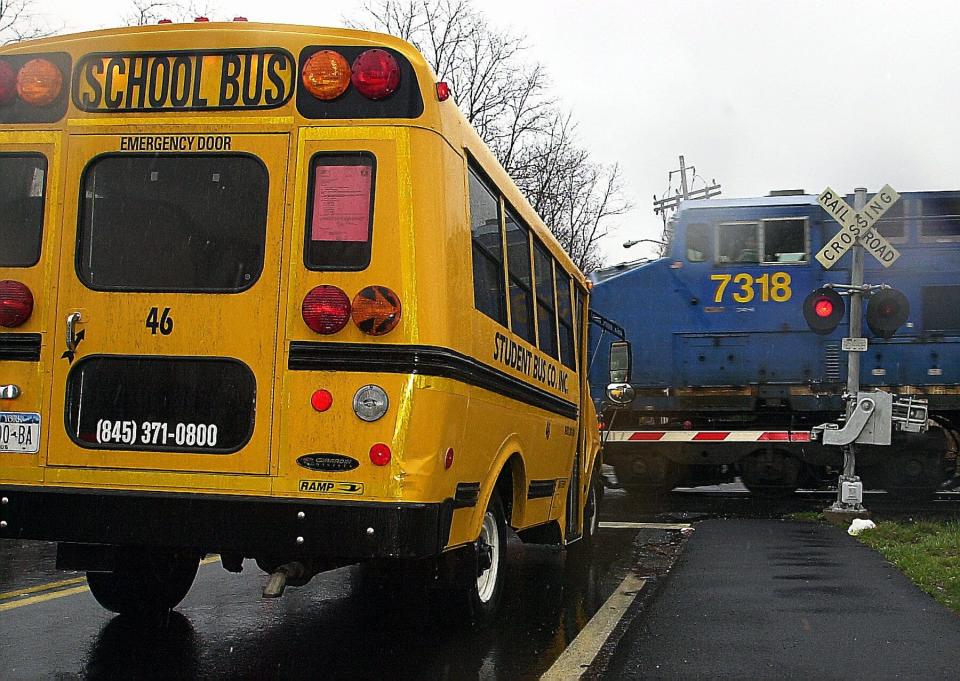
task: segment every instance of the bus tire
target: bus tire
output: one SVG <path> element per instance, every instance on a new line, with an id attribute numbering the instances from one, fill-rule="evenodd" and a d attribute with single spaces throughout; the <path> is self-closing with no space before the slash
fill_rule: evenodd
<path id="1" fill-rule="evenodd" d="M 507 535 L 504 509 L 498 493 L 494 490 L 484 515 L 479 537 L 469 551 L 468 559 L 461 564 L 452 593 L 455 609 L 469 625 L 486 626 L 493 621 L 501 600 L 503 585 L 506 541 Z"/>
<path id="2" fill-rule="evenodd" d="M 597 470 L 595 468 L 588 488 L 586 502 L 584 507 L 582 537 L 568 547 L 577 555 L 589 554 L 593 547 L 599 526 L 599 514 L 603 491 L 603 484 Z"/>
<path id="3" fill-rule="evenodd" d="M 191 587 L 198 570 L 200 556 L 193 552 L 163 551 L 143 551 L 125 553 L 117 558 L 118 564 L 114 572 L 87 572 L 86 577 L 90 591 L 99 604 L 106 609 L 119 614 L 140 618 L 146 618 L 164 615 L 181 602 Z"/>

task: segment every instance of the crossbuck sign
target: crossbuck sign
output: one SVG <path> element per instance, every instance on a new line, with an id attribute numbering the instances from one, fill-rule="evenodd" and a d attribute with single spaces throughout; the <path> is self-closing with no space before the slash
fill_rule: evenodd
<path id="1" fill-rule="evenodd" d="M 877 230 L 873 229 L 875 224 L 892 206 L 901 196 L 887 184 L 857 213 L 844 199 L 843 196 L 828 187 L 818 196 L 818 202 L 841 226 L 840 231 L 817 253 L 816 258 L 824 268 L 829 269 L 839 260 L 842 255 L 858 241 L 869 252 L 886 268 L 891 266 L 901 255 Z"/>

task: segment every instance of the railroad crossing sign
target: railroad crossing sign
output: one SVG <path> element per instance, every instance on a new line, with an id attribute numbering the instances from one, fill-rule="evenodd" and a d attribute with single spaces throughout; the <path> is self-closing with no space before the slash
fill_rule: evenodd
<path id="1" fill-rule="evenodd" d="M 869 200 L 860 212 L 855 211 L 844 199 L 842 195 L 828 187 L 818 196 L 818 202 L 841 226 L 840 231 L 817 253 L 816 258 L 825 269 L 831 268 L 849 248 L 859 241 L 866 251 L 870 253 L 886 268 L 890 267 L 901 255 L 877 230 L 873 229 L 875 224 L 892 206 L 901 196 L 886 184 L 873 198 Z"/>

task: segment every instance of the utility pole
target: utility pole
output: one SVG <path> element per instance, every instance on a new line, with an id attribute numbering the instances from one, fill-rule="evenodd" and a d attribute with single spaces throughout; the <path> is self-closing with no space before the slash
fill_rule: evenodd
<path id="1" fill-rule="evenodd" d="M 697 178 L 695 166 L 687 166 L 683 155 L 679 155 L 679 169 L 668 171 L 668 183 L 672 183 L 674 175 L 680 174 L 680 189 L 673 194 L 669 196 L 669 184 L 667 192 L 662 198 L 658 199 L 656 195 L 653 196 L 654 213 L 662 216 L 664 227 L 664 233 L 666 233 L 668 218 L 668 211 L 675 211 L 682 201 L 689 199 L 705 199 L 714 197 L 721 193 L 721 186 L 713 178 L 710 184 L 702 188 L 693 190 L 689 188 L 692 181 L 688 181 L 688 171 L 692 174 L 692 178 Z"/>

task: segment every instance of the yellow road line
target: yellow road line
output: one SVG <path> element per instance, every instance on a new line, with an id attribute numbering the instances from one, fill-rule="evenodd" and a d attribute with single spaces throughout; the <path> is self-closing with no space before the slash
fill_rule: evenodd
<path id="1" fill-rule="evenodd" d="M 554 663 L 541 677 L 541 681 L 570 681 L 581 678 L 628 609 L 645 585 L 647 580 L 630 574 L 623 580 L 618 588 L 607 600 Z"/>
<path id="2" fill-rule="evenodd" d="M 20 600 L 12 601 L 0 604 L 0 612 L 2 612 L 59 598 L 89 591 L 88 586 L 80 586 L 30 597 Z"/>
<path id="3" fill-rule="evenodd" d="M 64 587 L 85 582 L 85 577 L 77 577 L 69 579 L 46 583 L 18 590 L 0 593 L 0 599 L 9 601 L 5 603 L 0 603 L 0 612 L 27 605 L 39 603 L 66 596 L 84 592 L 89 590 L 87 586 L 77 587 L 68 589 L 56 590 Z M 203 559 L 199 564 L 206 565 L 220 561 L 220 555 L 214 555 Z M 11 601 L 7 600 L 38 592 L 50 592 L 39 595 Z"/>
<path id="4" fill-rule="evenodd" d="M 69 579 L 41 584 L 34 586 L 16 590 L 0 593 L 0 600 L 4 600 L 42 591 L 45 591 L 75 584 L 78 584 L 85 581 L 85 577 L 77 577 Z"/>
<path id="5" fill-rule="evenodd" d="M 688 523 L 655 523 L 633 522 L 600 522 L 599 527 L 603 529 L 647 529 L 675 531 L 685 529 L 692 526 Z"/>

